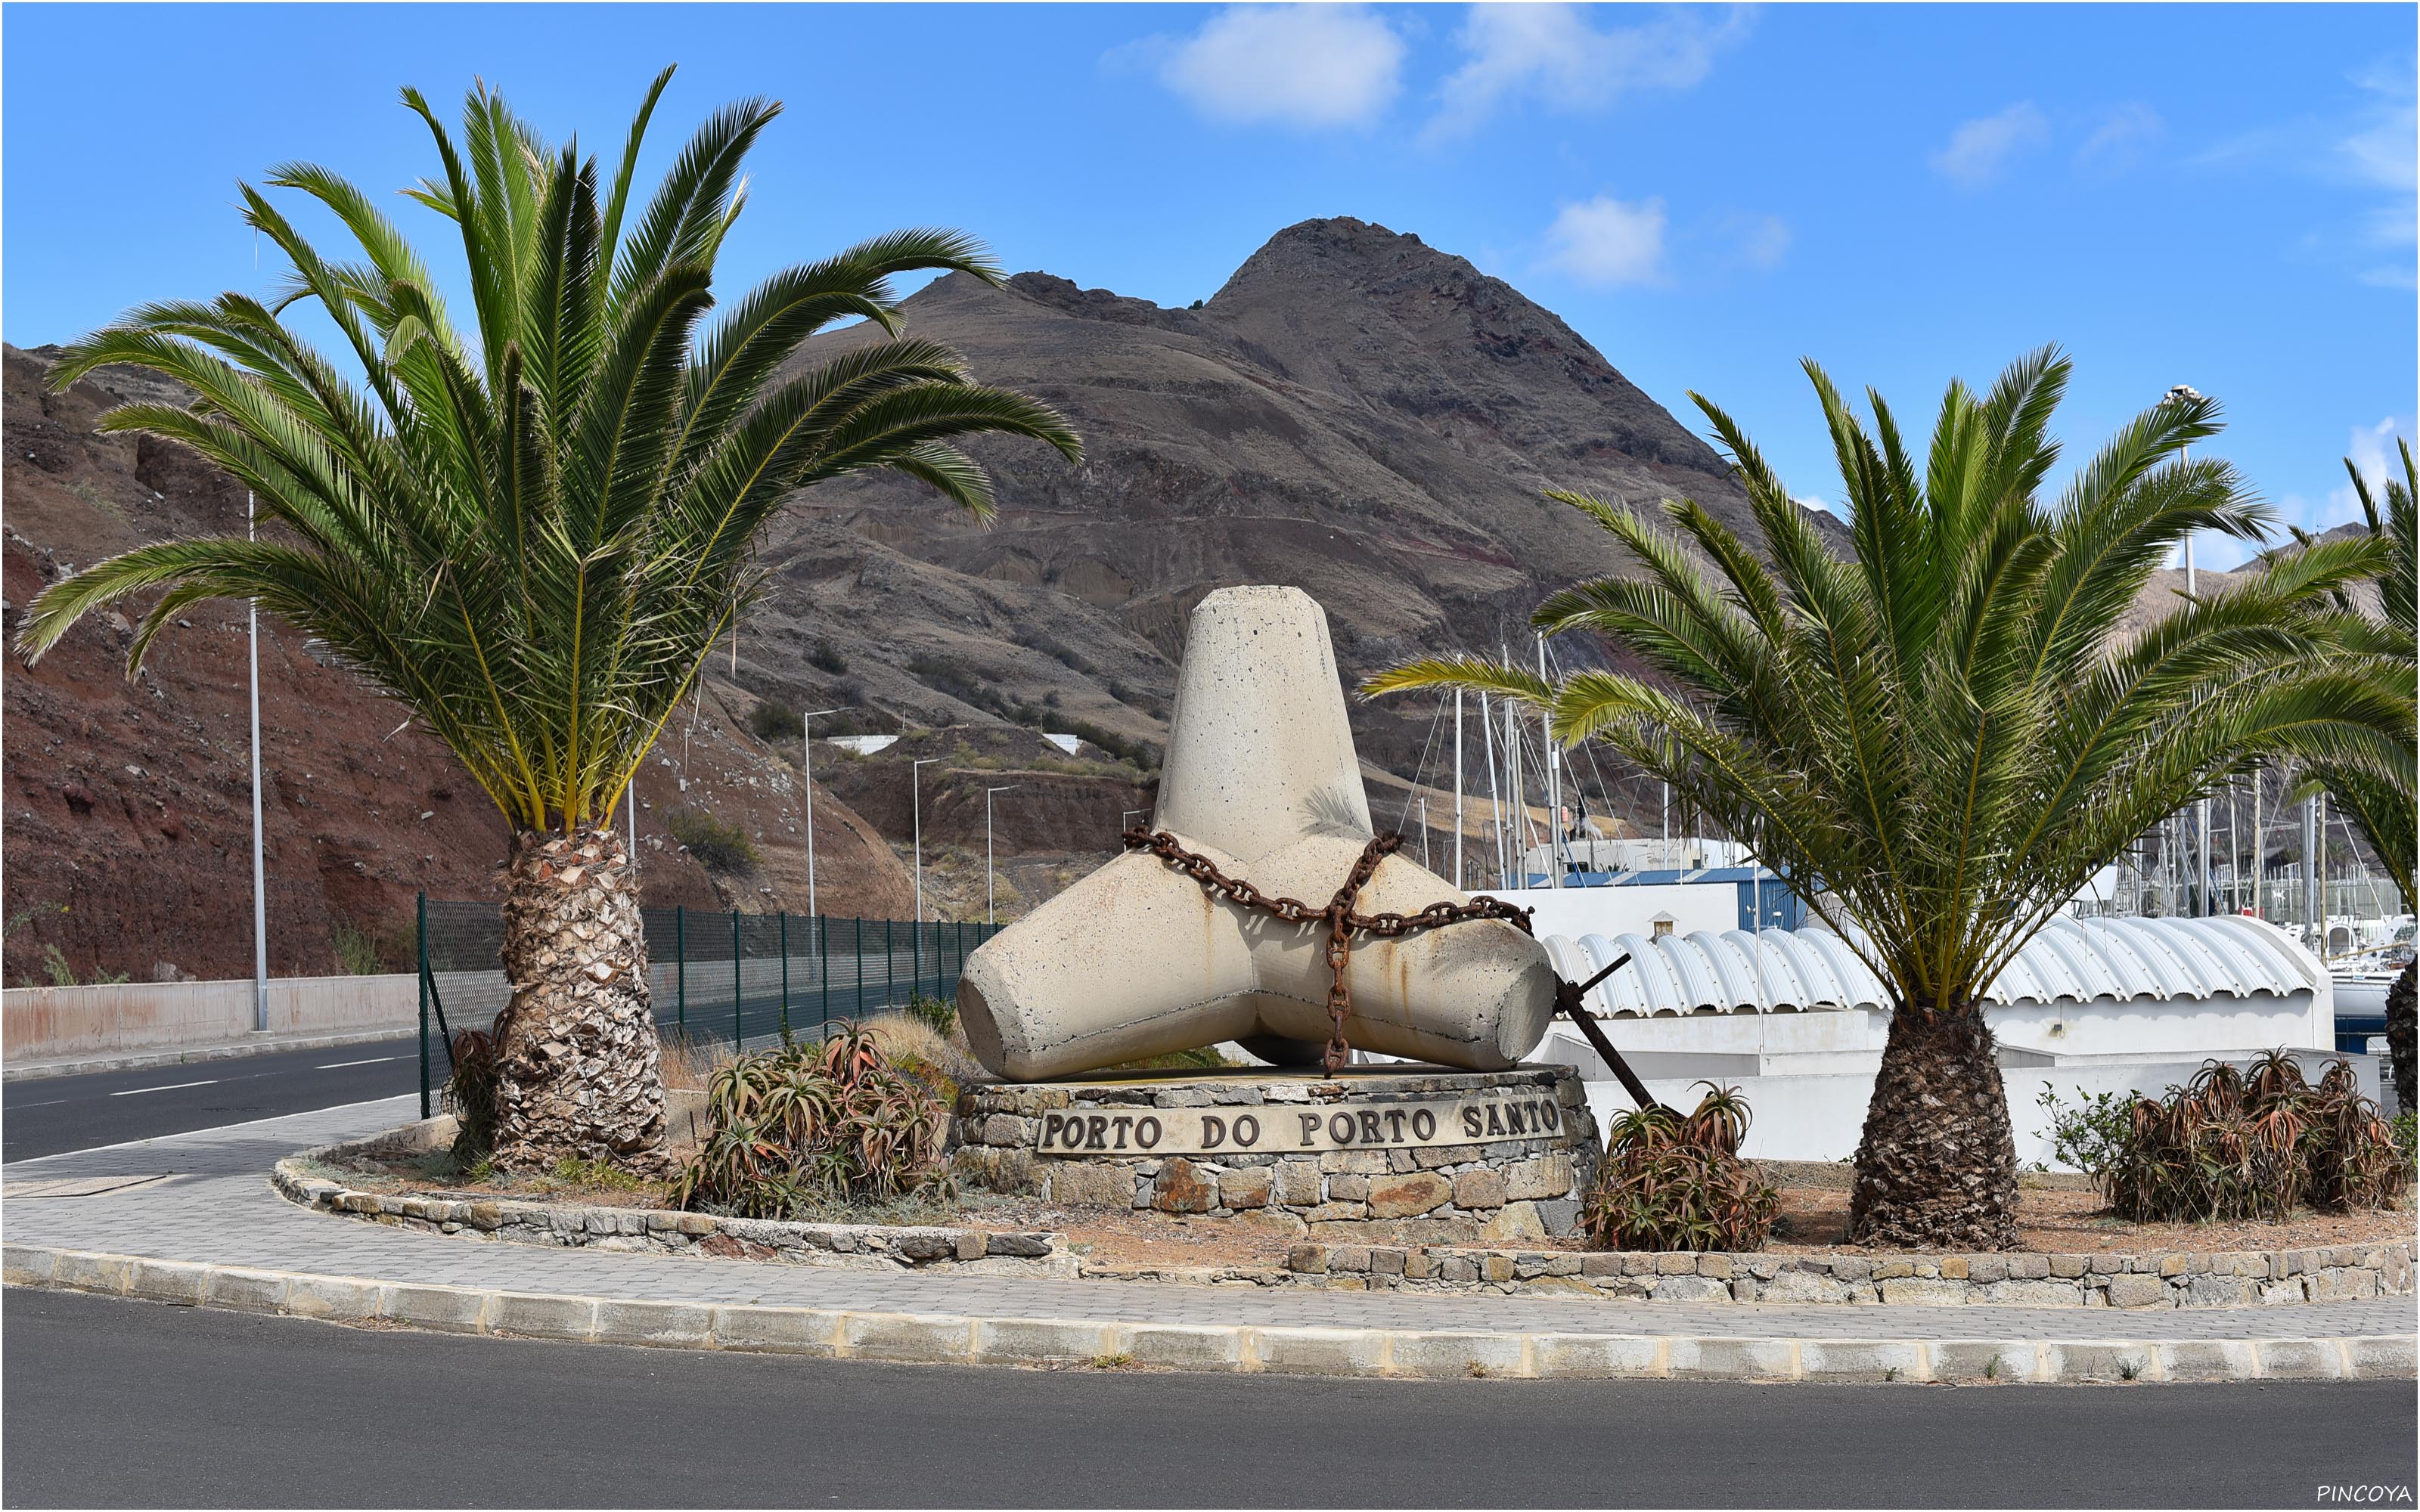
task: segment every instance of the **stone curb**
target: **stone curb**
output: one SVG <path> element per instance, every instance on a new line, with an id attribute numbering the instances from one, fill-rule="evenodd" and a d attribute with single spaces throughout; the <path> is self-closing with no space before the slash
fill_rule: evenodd
<path id="1" fill-rule="evenodd" d="M 282 1197 L 312 1211 L 429 1232 L 550 1248 L 586 1247 L 607 1252 L 710 1255 L 787 1264 L 970 1273 L 1074 1277 L 1079 1269 L 1063 1233 L 932 1225 L 900 1226 L 745 1219 L 687 1211 L 363 1191 L 309 1173 L 308 1165 L 363 1144 L 322 1147 L 276 1162 L 270 1183 Z"/>
<path id="2" fill-rule="evenodd" d="M 2410 1293 L 2414 1278 L 2411 1241 L 2377 1241 L 2273 1251 L 1817 1255 L 1713 1252 L 1538 1251 L 1499 1246 L 1301 1243 L 1290 1247 L 1280 1284 L 1357 1290 L 1601 1297 L 1627 1301 L 1920 1305 L 2009 1305 L 2210 1310 L 2358 1300 Z"/>
<path id="3" fill-rule="evenodd" d="M 417 1031 L 409 1026 L 228 1042 L 63 1059 L 15 1061 L 0 1066 L 0 1085 L 54 1077 L 203 1062 L 295 1051 L 331 1049 L 412 1038 Z"/>
<path id="4" fill-rule="evenodd" d="M 1184 1370 L 1374 1378 L 1666 1379 L 1759 1381 L 1949 1383 L 2064 1383 L 2415 1378 L 2420 1372 L 2412 1336 L 2139 1341 L 1853 1340 L 1185 1324 L 975 1317 L 614 1299 L 439 1286 L 152 1259 L 133 1256 L 0 1244 L 0 1282 L 346 1323 L 383 1322 L 442 1332 L 578 1342 L 948 1365 L 1153 1366 Z"/>

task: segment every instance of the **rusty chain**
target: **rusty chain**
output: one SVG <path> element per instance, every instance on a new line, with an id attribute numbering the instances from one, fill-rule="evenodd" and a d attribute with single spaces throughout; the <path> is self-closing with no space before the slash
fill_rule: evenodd
<path id="1" fill-rule="evenodd" d="M 1270 897 L 1244 879 L 1228 877 L 1212 860 L 1181 846 L 1172 833 L 1134 826 L 1121 837 L 1128 850 L 1146 850 L 1193 878 L 1211 892 L 1243 907 L 1266 912 L 1291 924 L 1324 921 L 1327 928 L 1326 958 L 1332 980 L 1326 1006 L 1333 1029 L 1323 1057 L 1324 1071 L 1332 1075 L 1343 1066 L 1350 1051 L 1343 1026 L 1351 1007 L 1347 977 L 1351 937 L 1359 933 L 1389 939 L 1458 921 L 1490 918 L 1512 922 L 1526 933 L 1530 931 L 1529 911 L 1483 895 L 1463 904 L 1441 900 L 1411 915 L 1391 912 L 1365 915 L 1354 911 L 1358 893 L 1369 883 L 1380 860 L 1401 848 L 1403 837 L 1395 833 L 1379 834 L 1368 842 L 1345 881 L 1324 908 L 1287 896 Z"/>

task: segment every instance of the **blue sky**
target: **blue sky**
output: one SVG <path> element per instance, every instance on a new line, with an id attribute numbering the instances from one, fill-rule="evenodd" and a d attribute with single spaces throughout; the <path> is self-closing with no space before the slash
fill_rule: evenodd
<path id="1" fill-rule="evenodd" d="M 654 137 L 659 160 L 712 107 L 757 92 L 789 104 L 753 160 L 753 195 L 722 268 L 734 282 L 901 224 L 954 224 L 987 238 L 1003 262 L 1172 304 L 1205 297 L 1274 230 L 1306 217 L 1347 213 L 1420 234 L 1554 308 L 1686 424 L 1691 388 L 1737 413 L 1803 496 L 1832 496 L 1838 486 L 1797 359 L 1812 354 L 1846 385 L 1879 387 L 1913 424 L 1954 375 L 1978 383 L 2040 341 L 2067 345 L 2080 371 L 2060 427 L 2075 455 L 2177 381 L 2222 398 L 2232 423 L 2220 446 L 2290 518 L 2319 527 L 2350 517 L 2340 456 L 2379 464 L 2415 418 L 2413 6 L 1774 7 L 1770 8 L 1351 7 L 14 7 L 4 14 L 0 331 L 20 346 L 69 338 L 139 300 L 267 285 L 232 206 L 234 182 L 301 156 L 389 190 L 432 170 L 426 136 L 394 101 L 408 82 L 446 108 L 479 75 L 548 131 L 610 147 L 656 67 L 682 64 Z"/>

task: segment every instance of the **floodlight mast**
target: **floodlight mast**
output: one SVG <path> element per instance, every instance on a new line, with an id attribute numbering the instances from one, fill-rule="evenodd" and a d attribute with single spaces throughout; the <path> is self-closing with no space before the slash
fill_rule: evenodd
<path id="1" fill-rule="evenodd" d="M 804 805 L 808 869 L 810 918 L 819 917 L 817 904 L 814 837 L 813 824 L 812 746 L 810 723 L 813 717 L 850 711 L 858 706 L 837 706 L 801 714 L 801 781 Z"/>

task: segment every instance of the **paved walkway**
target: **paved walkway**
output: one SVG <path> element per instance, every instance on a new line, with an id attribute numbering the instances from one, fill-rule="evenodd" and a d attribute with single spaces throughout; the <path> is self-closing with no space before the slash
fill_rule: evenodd
<path id="1" fill-rule="evenodd" d="M 400 1098 L 8 1165 L 6 1185 L 112 1177 L 173 1177 L 88 1196 L 12 1196 L 0 1206 L 9 1279 L 349 1318 L 351 1313 L 480 1332 L 1002 1363 L 1126 1355 L 1217 1368 L 1311 1369 L 1342 1373 L 1705 1374 L 1780 1378 L 2025 1379 L 2413 1375 L 2414 1298 L 2238 1309 L 2153 1310 L 1656 1304 L 1287 1289 L 849 1271 L 706 1257 L 558 1251 L 378 1226 L 305 1211 L 276 1196 L 266 1180 L 273 1161 L 299 1149 L 372 1134 L 415 1117 L 414 1100 Z M 628 1304 L 656 1304 L 640 1327 Z M 93 1262 L 91 1255 L 165 1263 Z"/>

